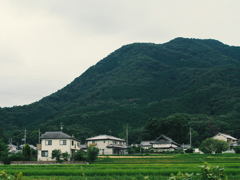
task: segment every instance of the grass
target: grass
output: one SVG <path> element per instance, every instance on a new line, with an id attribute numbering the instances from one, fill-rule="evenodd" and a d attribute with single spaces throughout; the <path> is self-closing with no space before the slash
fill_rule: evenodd
<path id="1" fill-rule="evenodd" d="M 186 173 L 195 173 L 200 172 L 199 166 L 203 164 L 203 162 L 207 162 L 211 164 L 216 165 L 224 166 L 225 172 L 229 177 L 229 179 L 240 179 L 240 156 L 236 154 L 207 155 L 191 154 L 180 154 L 173 157 L 166 157 L 168 156 L 153 158 L 103 158 L 99 159 L 95 162 L 89 165 L 85 164 L 77 165 L 76 164 L 70 165 L 62 164 L 64 165 L 1 165 L 0 170 L 6 169 L 8 173 L 12 174 L 16 171 L 23 173 L 25 179 L 84 179 L 84 175 L 88 180 L 105 179 L 144 179 L 147 175 L 149 179 L 167 179 L 171 173 L 177 174 L 180 171 Z"/>

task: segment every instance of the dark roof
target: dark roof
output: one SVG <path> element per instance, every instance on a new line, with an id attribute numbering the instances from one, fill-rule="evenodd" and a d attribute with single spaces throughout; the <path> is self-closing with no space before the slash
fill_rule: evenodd
<path id="1" fill-rule="evenodd" d="M 153 141 L 142 141 L 140 144 L 140 146 L 143 146 L 141 147 L 146 146 L 151 146 L 151 142 Z"/>
<path id="2" fill-rule="evenodd" d="M 174 144 L 180 147 L 181 146 L 170 138 L 162 134 L 163 135 L 161 135 L 156 139 L 153 141 L 142 141 L 140 145 L 140 146 L 144 147 L 151 146 L 151 144 Z"/>
<path id="3" fill-rule="evenodd" d="M 158 137 L 158 138 L 153 141 L 162 141 L 159 139 L 163 139 L 167 141 L 174 141 L 172 139 L 162 134 Z"/>
<path id="4" fill-rule="evenodd" d="M 77 139 L 64 133 L 60 131 L 55 131 L 53 132 L 46 132 L 43 134 L 42 134 L 40 138 L 43 139 L 73 139 L 77 141 L 81 141 Z"/>
<path id="5" fill-rule="evenodd" d="M 171 141 L 151 141 L 150 144 L 171 144 L 173 142 Z"/>

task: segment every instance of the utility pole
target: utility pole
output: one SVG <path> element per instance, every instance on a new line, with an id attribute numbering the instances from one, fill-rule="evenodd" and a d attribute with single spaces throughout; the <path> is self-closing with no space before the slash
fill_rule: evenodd
<path id="1" fill-rule="evenodd" d="M 25 128 L 24 135 L 24 143 L 25 141 L 24 145 L 26 145 L 26 130 Z"/>
<path id="2" fill-rule="evenodd" d="M 128 125 L 126 125 L 126 144 L 128 147 Z"/>
<path id="3" fill-rule="evenodd" d="M 190 128 L 190 149 L 192 145 L 191 132 L 191 126 Z"/>
<path id="4" fill-rule="evenodd" d="M 40 143 L 40 128 L 39 130 L 39 145 Z"/>
<path id="5" fill-rule="evenodd" d="M 63 130 L 63 126 L 61 122 L 60 124 L 60 126 L 61 132 Z"/>

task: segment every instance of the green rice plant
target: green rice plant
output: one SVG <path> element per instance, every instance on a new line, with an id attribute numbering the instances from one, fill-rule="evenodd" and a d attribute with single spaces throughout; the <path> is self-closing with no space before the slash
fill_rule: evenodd
<path id="1" fill-rule="evenodd" d="M 4 171 L 0 171 L 0 179 L 3 180 L 21 180 L 23 176 L 21 172 L 20 173 L 16 172 L 15 171 L 14 175 L 8 174 L 7 175 L 6 170 L 2 170 Z"/>

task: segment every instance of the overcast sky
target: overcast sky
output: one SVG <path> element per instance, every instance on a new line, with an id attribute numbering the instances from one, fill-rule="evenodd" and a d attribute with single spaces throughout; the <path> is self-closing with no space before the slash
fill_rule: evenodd
<path id="1" fill-rule="evenodd" d="M 95 64 L 109 54 L 123 45 L 135 42 L 150 42 L 161 44 L 169 41 L 177 37 L 208 39 L 215 39 L 229 45 L 240 46 L 240 9 L 240 0 L 144 0 L 29 0 L 0 0 L 0 107 L 8 107 L 29 104 L 39 100 L 55 92 L 70 83 L 91 66 Z"/>

